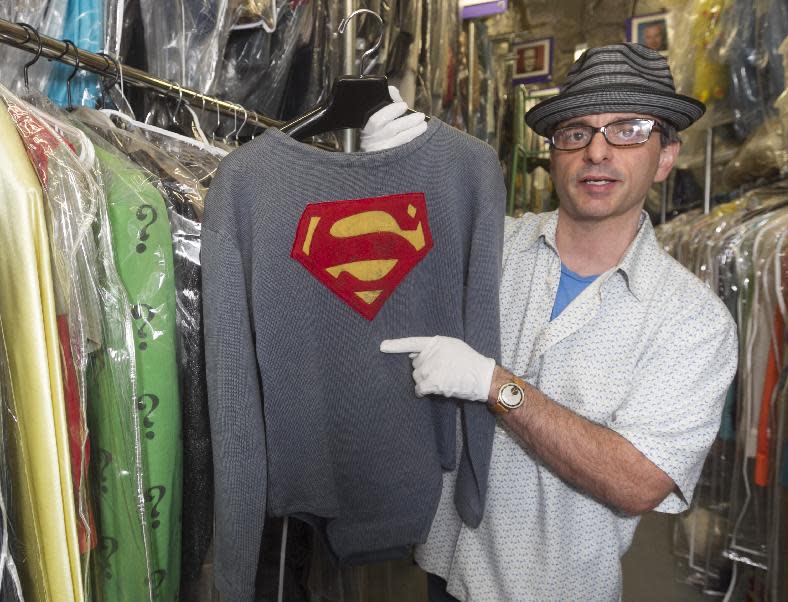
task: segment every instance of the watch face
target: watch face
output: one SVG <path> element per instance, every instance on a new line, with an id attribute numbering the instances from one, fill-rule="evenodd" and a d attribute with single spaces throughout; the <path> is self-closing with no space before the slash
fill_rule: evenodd
<path id="1" fill-rule="evenodd" d="M 510 409 L 513 409 L 521 406 L 524 399 L 524 393 L 521 387 L 513 383 L 508 383 L 501 388 L 499 395 L 499 401 L 505 406 Z"/>

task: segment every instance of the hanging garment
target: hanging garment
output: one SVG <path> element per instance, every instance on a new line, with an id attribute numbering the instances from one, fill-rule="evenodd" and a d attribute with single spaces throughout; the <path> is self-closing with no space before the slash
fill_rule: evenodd
<path id="1" fill-rule="evenodd" d="M 218 76 L 217 92 L 220 96 L 230 98 L 267 116 L 278 119 L 294 117 L 318 103 L 326 92 L 329 74 L 323 58 L 330 34 L 326 32 L 325 25 L 329 20 L 329 3 L 324 0 L 308 2 L 284 2 L 280 1 L 277 30 L 270 34 L 262 29 L 233 31 L 224 52 L 224 69 Z"/>
<path id="2" fill-rule="evenodd" d="M 62 39 L 71 40 L 79 49 L 91 52 L 101 52 L 104 40 L 103 22 L 103 0 L 68 0 Z M 70 82 L 72 105 L 94 107 L 98 95 L 98 76 L 88 71 L 78 70 Z M 52 100 L 61 106 L 68 106 L 68 87 L 67 82 L 74 70 L 72 66 L 58 63 L 53 70 L 51 80 L 48 85 L 47 93 Z"/>
<path id="3" fill-rule="evenodd" d="M 8 366 L 4 329 L 0 318 L 0 547 L 0 601 L 5 602 L 21 602 L 23 598 L 22 587 L 16 561 L 19 549 L 19 543 L 14 515 L 15 511 L 11 485 L 10 467 L 11 439 L 19 436 L 14 423 L 10 418 L 15 405 Z"/>
<path id="4" fill-rule="evenodd" d="M 69 297 L 79 319 L 72 330 L 85 335 L 87 341 L 76 347 L 81 380 L 80 391 L 87 398 L 86 411 L 93 443 L 93 460 L 90 466 L 94 488 L 94 505 L 100 534 L 92 583 L 94 594 L 98 600 L 148 600 L 151 579 L 149 538 L 145 531 L 144 516 L 138 509 L 138 502 L 143 496 L 141 467 L 136 460 L 140 452 L 139 429 L 134 391 L 134 345 L 130 337 L 132 324 L 127 297 L 115 271 L 106 212 L 106 200 L 101 186 L 96 180 L 94 147 L 83 133 L 60 121 L 54 121 L 60 131 L 67 130 L 74 137 L 68 142 L 45 127 L 38 119 L 55 119 L 21 102 L 13 113 L 46 189 L 49 210 L 54 216 L 56 240 L 63 245 L 62 260 L 54 262 L 61 273 L 67 264 L 71 269 L 68 277 L 72 286 Z"/>
<path id="5" fill-rule="evenodd" d="M 20 432 L 17 448 L 13 452 L 13 490 L 17 494 L 21 540 L 27 557 L 19 559 L 25 591 L 35 600 L 83 600 L 83 591 L 68 445 L 68 438 L 51 263 L 41 188 L 4 103 L 0 103 L 0 132 L 2 159 L 0 218 L 0 311 L 5 329 L 6 341 L 14 341 L 8 349 L 11 380 L 17 403 L 14 412 Z"/>
<path id="6" fill-rule="evenodd" d="M 72 163 L 75 159 L 74 150 L 32 113 L 29 105 L 7 95 L 8 109 L 43 188 L 51 254 L 53 263 L 55 305 L 60 343 L 72 474 L 77 511 L 80 552 L 84 555 L 96 545 L 94 521 L 88 498 L 85 472 L 89 466 L 90 449 L 86 415 L 86 391 L 85 374 L 88 353 L 100 345 L 101 333 L 99 296 L 95 271 L 96 253 L 91 227 L 96 205 L 74 193 Z M 83 557 L 83 572 L 87 572 L 87 556 Z"/>
<path id="7" fill-rule="evenodd" d="M 228 0 L 179 0 L 163 3 L 156 0 L 139 0 L 144 28 L 148 70 L 155 75 L 177 82 L 184 86 L 212 94 L 216 80 L 222 69 L 221 60 L 229 31 L 231 13 Z"/>
<path id="8" fill-rule="evenodd" d="M 180 579 L 181 541 L 182 467 L 181 410 L 178 388 L 175 330 L 175 293 L 172 246 L 165 204 L 147 174 L 112 152 L 96 146 L 96 155 L 101 166 L 107 196 L 117 270 L 129 295 L 137 362 L 137 407 L 141 424 L 145 508 L 153 549 L 151 587 L 154 600 L 176 601 Z"/>
<path id="9" fill-rule="evenodd" d="M 275 516 L 294 515 L 318 527 L 341 562 L 368 562 L 401 556 L 426 536 L 440 495 L 442 471 L 455 467 L 456 413 L 461 406 L 463 428 L 456 506 L 468 524 L 477 524 L 482 515 L 494 418 L 483 404 L 425 403 L 415 398 L 408 359 L 384 357 L 378 349 L 382 339 L 437 334 L 462 338 L 485 356 L 498 356 L 498 280 L 505 192 L 497 156 L 482 143 L 432 118 L 425 133 L 405 145 L 374 153 L 334 154 L 299 143 L 273 128 L 225 158 L 207 196 L 202 245 L 206 352 L 216 487 L 216 586 L 233 600 L 251 599 L 265 510 Z"/>
<path id="10" fill-rule="evenodd" d="M 127 131 L 116 127 L 108 117 L 95 111 L 80 110 L 72 114 L 125 154 L 136 164 L 156 176 L 156 184 L 167 206 L 173 249 L 176 296 L 176 316 L 178 351 L 178 370 L 182 404 L 183 460 L 183 499 L 181 592 L 185 591 L 188 584 L 196 581 L 209 546 L 213 530 L 213 471 L 205 373 L 204 345 L 202 335 L 202 285 L 200 261 L 200 226 L 197 213 L 203 210 L 205 189 L 199 183 L 196 177 L 172 155 L 147 141 L 138 129 Z"/>

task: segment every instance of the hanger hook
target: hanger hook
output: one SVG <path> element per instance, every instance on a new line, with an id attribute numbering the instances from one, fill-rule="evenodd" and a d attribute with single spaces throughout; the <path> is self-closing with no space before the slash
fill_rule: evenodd
<path id="1" fill-rule="evenodd" d="M 35 35 L 37 44 L 37 48 L 33 59 L 26 63 L 23 67 L 24 84 L 27 91 L 29 91 L 28 69 L 40 59 L 43 47 L 40 35 L 37 29 L 28 24 L 23 22 L 16 23 L 25 29 L 27 36 L 26 43 L 31 39 L 31 33 Z"/>
<path id="2" fill-rule="evenodd" d="M 236 139 L 236 143 L 237 143 L 240 135 L 245 126 L 246 126 L 248 118 L 248 113 L 247 109 L 242 106 L 239 108 L 241 108 L 244 114 L 244 119 L 235 137 Z"/>
<path id="3" fill-rule="evenodd" d="M 236 133 L 237 129 L 237 112 L 239 105 L 233 104 L 233 108 L 234 126 L 234 130 L 228 133 L 224 136 L 224 143 L 228 144 L 231 137 Z"/>
<path id="4" fill-rule="evenodd" d="M 176 111 L 176 115 L 180 109 L 183 103 L 183 90 L 179 83 L 175 84 L 177 88 L 179 93 L 178 100 L 175 111 Z"/>
<path id="5" fill-rule="evenodd" d="M 79 54 L 76 46 L 72 40 L 64 39 L 63 41 L 65 48 L 56 58 L 61 59 L 68 54 L 69 46 L 74 47 L 76 54 L 76 58 L 74 70 L 72 72 L 66 80 L 66 87 L 68 104 L 68 108 L 73 108 L 71 92 L 71 81 L 75 75 L 79 67 Z"/>
<path id="6" fill-rule="evenodd" d="M 215 104 L 217 119 L 217 125 L 215 129 L 212 133 L 212 139 L 215 143 L 216 136 L 216 133 L 219 129 L 221 127 L 220 116 L 220 108 L 218 103 Z"/>
<path id="7" fill-rule="evenodd" d="M 109 71 L 110 67 L 114 67 L 114 73 L 112 74 L 114 78 L 110 84 L 102 83 L 101 88 L 101 94 L 102 108 L 106 108 L 106 100 L 105 96 L 111 89 L 117 85 L 119 77 L 119 71 L 117 59 L 104 52 L 100 52 L 96 54 L 103 57 L 107 65 L 107 69 L 103 75 L 102 79 L 106 79 L 107 72 Z"/>
<path id="8" fill-rule="evenodd" d="M 376 12 L 369 9 L 362 8 L 354 11 L 341 20 L 338 29 L 339 34 L 344 34 L 345 30 L 351 19 L 361 14 L 369 14 L 374 16 L 378 22 L 378 37 L 373 47 L 364 52 L 361 58 L 360 66 L 361 68 L 361 75 L 363 78 L 365 67 L 365 63 L 379 48 L 382 42 L 384 33 L 384 24 L 380 15 Z"/>

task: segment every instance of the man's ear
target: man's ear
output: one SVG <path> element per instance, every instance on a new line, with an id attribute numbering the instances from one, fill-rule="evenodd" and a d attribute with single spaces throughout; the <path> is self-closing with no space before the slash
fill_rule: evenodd
<path id="1" fill-rule="evenodd" d="M 654 180 L 656 182 L 662 182 L 667 178 L 674 165 L 680 149 L 681 144 L 678 142 L 674 142 L 660 149 L 660 153 L 658 167 Z"/>

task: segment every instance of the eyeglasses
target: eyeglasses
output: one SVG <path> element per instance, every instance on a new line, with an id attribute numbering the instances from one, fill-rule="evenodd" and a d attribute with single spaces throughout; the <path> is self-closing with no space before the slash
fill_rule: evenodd
<path id="1" fill-rule="evenodd" d="M 588 125 L 574 125 L 557 129 L 550 138 L 551 146 L 557 150 L 569 151 L 582 149 L 588 146 L 597 132 L 601 132 L 608 143 L 614 146 L 622 147 L 639 145 L 648 141 L 653 130 L 661 130 L 660 126 L 655 120 L 638 118 L 613 122 L 599 128 Z"/>

